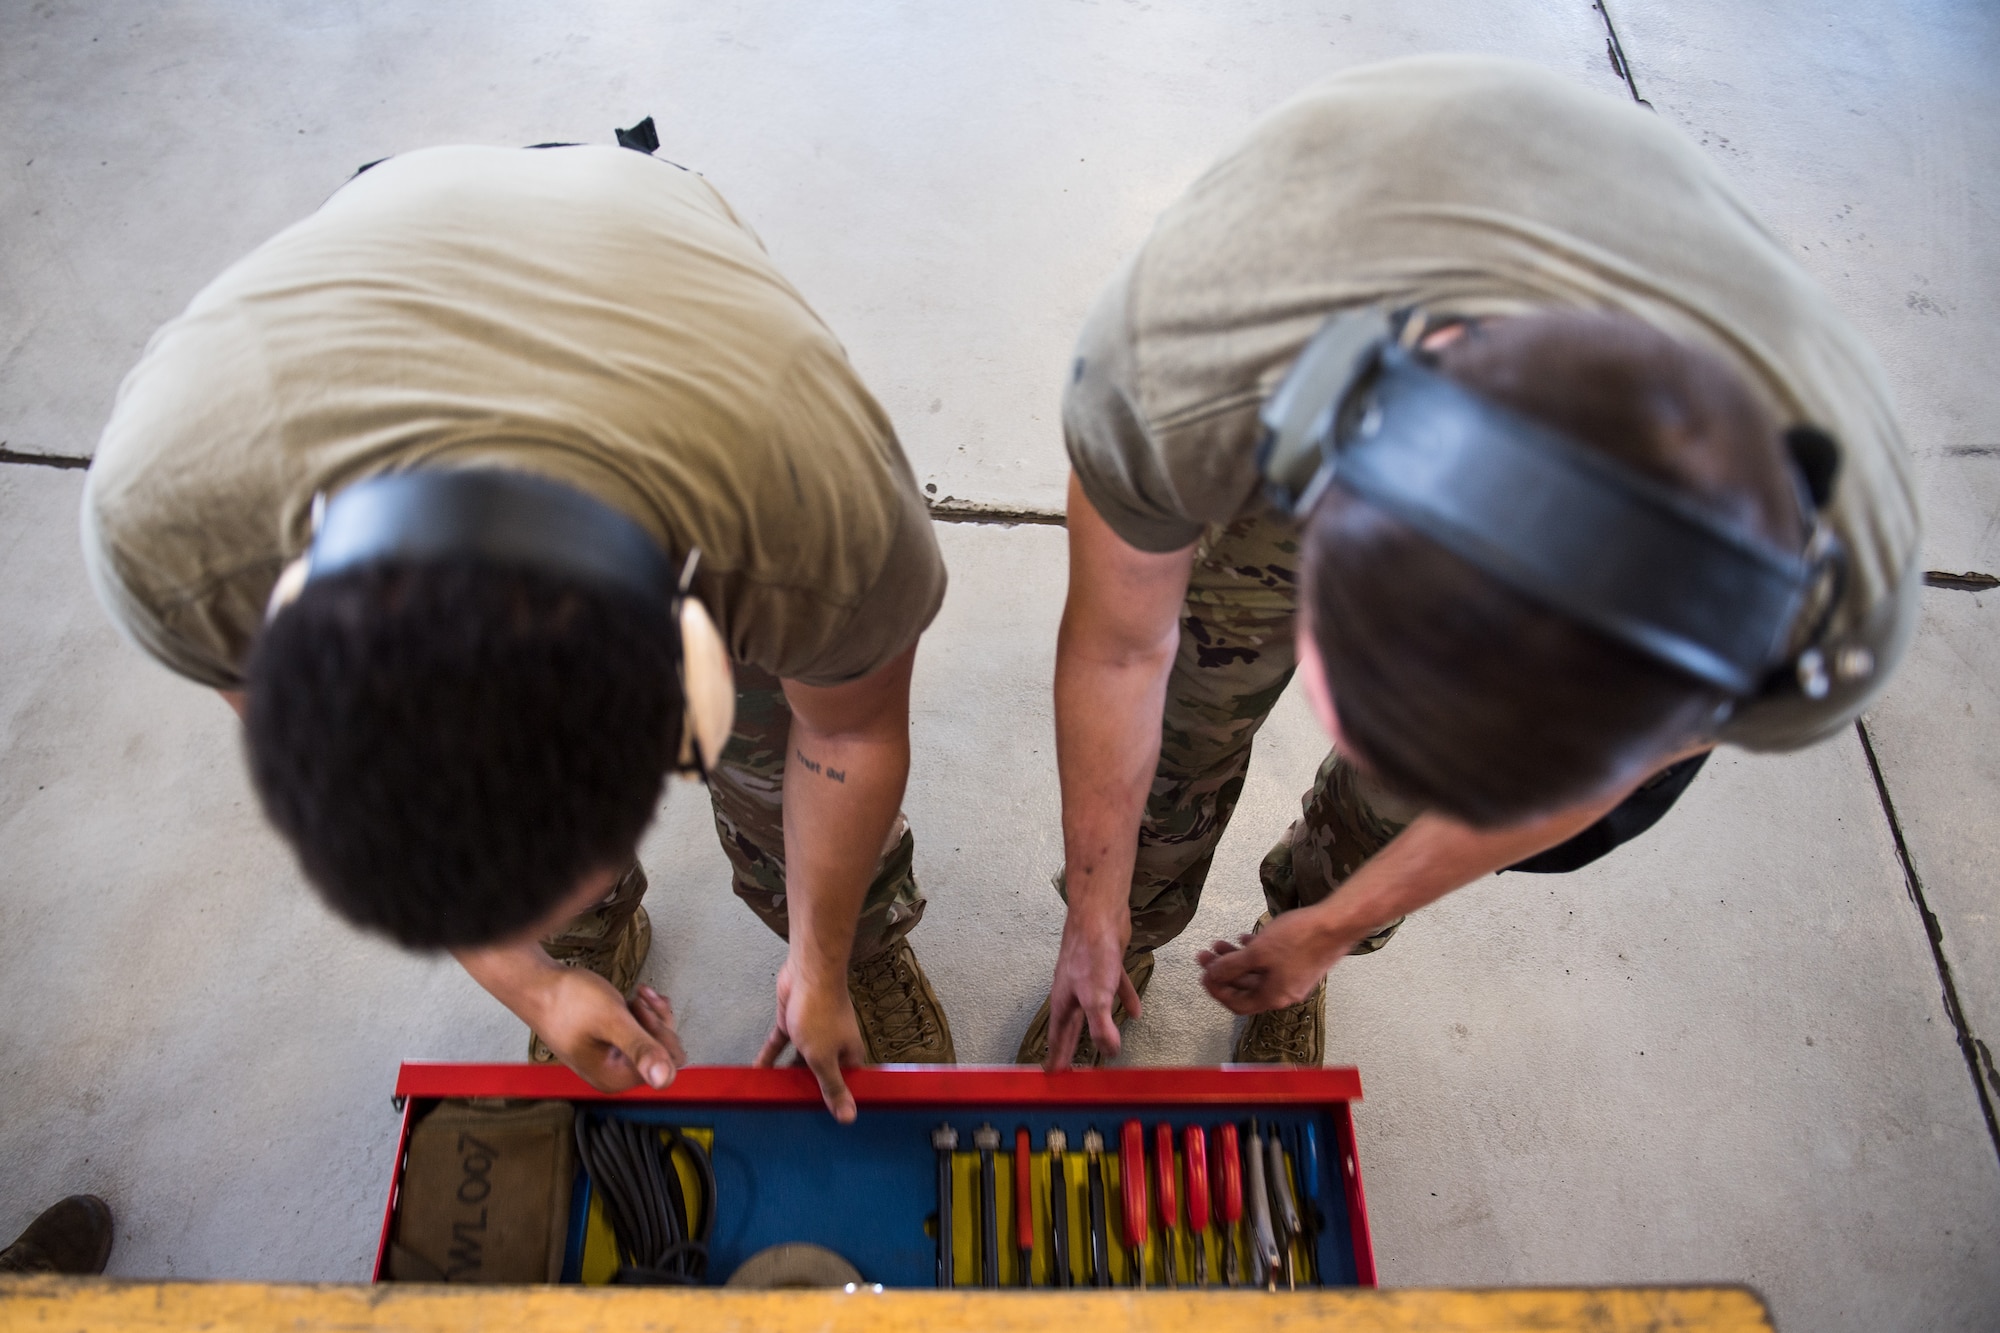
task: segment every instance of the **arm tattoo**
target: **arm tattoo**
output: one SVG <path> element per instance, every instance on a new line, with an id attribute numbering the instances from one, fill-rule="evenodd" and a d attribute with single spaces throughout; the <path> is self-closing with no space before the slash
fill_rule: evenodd
<path id="1" fill-rule="evenodd" d="M 795 747 L 795 756 L 809 772 L 821 775 L 833 781 L 844 784 L 846 776 L 845 770 L 825 766 L 805 755 L 803 751 Z"/>

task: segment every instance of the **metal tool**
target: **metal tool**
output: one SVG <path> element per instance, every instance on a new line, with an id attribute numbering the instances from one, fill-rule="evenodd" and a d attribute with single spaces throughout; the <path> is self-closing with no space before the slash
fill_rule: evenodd
<path id="1" fill-rule="evenodd" d="M 1121 1185 L 1123 1204 L 1123 1229 L 1127 1255 L 1128 1285 L 1145 1288 L 1144 1245 L 1149 1231 L 1146 1188 L 1146 1172 L 1143 1130 L 1140 1121 L 1133 1119 L 1124 1123 L 1121 1130 Z"/>
<path id="2" fill-rule="evenodd" d="M 1086 1129 L 1083 1141 L 1086 1160 L 1090 1238 L 1090 1262 L 1089 1277 L 1092 1286 L 1105 1287 L 1112 1285 L 1108 1261 L 1109 1243 L 1106 1191 L 1102 1164 L 1103 1138 L 1095 1128 Z"/>
<path id="3" fill-rule="evenodd" d="M 1264 1148 L 1257 1121 L 1253 1117 L 1245 1147 L 1245 1171 L 1251 1222 L 1251 1236 L 1260 1279 L 1268 1291 L 1276 1291 L 1279 1272 L 1279 1253 L 1272 1222 Z"/>
<path id="4" fill-rule="evenodd" d="M 1287 1290 L 1295 1290 L 1297 1285 L 1293 1241 L 1301 1233 L 1301 1225 L 1279 1129 L 1274 1126 L 1266 1145 L 1272 1213 Z"/>
<path id="5" fill-rule="evenodd" d="M 958 1143 L 957 1130 L 947 1123 L 934 1130 L 931 1137 L 937 1160 L 937 1184 L 938 1202 L 937 1225 L 937 1287 L 948 1289 L 954 1285 L 954 1256 L 953 1233 L 954 1189 L 953 1159 Z"/>
<path id="6" fill-rule="evenodd" d="M 1049 1159 L 1048 1206 L 1050 1233 L 1050 1286 L 1067 1289 L 1073 1285 L 1070 1251 L 1069 1218 L 1069 1196 L 1066 1166 L 1067 1135 L 1059 1128 L 1050 1128 L 1045 1141 Z"/>
<path id="7" fill-rule="evenodd" d="M 1243 1281 L 1243 1268 L 1237 1246 L 1238 1231 L 1243 1211 L 1242 1179 L 1237 1127 L 1232 1123 L 1224 1123 L 1217 1131 L 1218 1174 L 1216 1182 L 1221 1194 L 1222 1210 L 1222 1260 L 1224 1281 L 1233 1288 Z"/>
<path id="8" fill-rule="evenodd" d="M 1207 1286 L 1206 1236 L 1210 1223 L 1210 1204 L 1206 1136 L 1201 1126 L 1186 1127 L 1183 1139 L 1187 1178 L 1187 1207 L 1194 1252 L 1194 1278 L 1197 1286 Z"/>
<path id="9" fill-rule="evenodd" d="M 1178 1226 L 1177 1171 L 1172 1127 L 1163 1123 L 1155 1127 L 1156 1191 L 1161 1221 L 1162 1239 L 1162 1264 L 1165 1280 L 1170 1289 L 1178 1289 Z"/>
<path id="10" fill-rule="evenodd" d="M 1310 1121 L 1300 1131 L 1295 1165 L 1301 1186 L 1300 1213 L 1306 1245 L 1307 1276 L 1314 1285 L 1324 1286 L 1324 1279 L 1320 1264 L 1318 1237 L 1325 1220 L 1321 1210 L 1321 1188 L 1318 1143 L 1316 1128 Z"/>
<path id="11" fill-rule="evenodd" d="M 1027 1127 L 1018 1127 L 1015 1135 L 1014 1164 L 1016 1243 L 1018 1263 L 1017 1285 L 1023 1287 L 1032 1286 L 1033 1238 L 1031 1137 Z"/>
<path id="12" fill-rule="evenodd" d="M 973 1133 L 973 1143 L 979 1154 L 980 1212 L 981 1231 L 982 1285 L 996 1289 L 999 1285 L 997 1206 L 997 1192 L 995 1170 L 995 1155 L 1000 1143 L 999 1133 L 988 1123 L 982 1123 Z"/>

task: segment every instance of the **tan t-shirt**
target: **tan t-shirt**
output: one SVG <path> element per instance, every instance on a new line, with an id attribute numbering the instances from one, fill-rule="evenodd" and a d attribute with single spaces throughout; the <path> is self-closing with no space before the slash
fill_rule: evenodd
<path id="1" fill-rule="evenodd" d="M 1832 620 L 1834 642 L 1871 648 L 1877 671 L 1817 702 L 1794 696 L 1741 710 L 1724 737 L 1756 749 L 1792 749 L 1822 737 L 1857 715 L 1884 683 L 1914 627 L 1920 531 L 1909 470 L 1881 371 L 1867 346 L 1692 142 L 1649 112 L 1518 61 L 1458 56 L 1407 59 L 1356 69 L 1326 80 L 1270 114 L 1170 206 L 1087 318 L 1063 410 L 1070 458 L 1087 496 L 1116 532 L 1140 550 L 1172 551 L 1257 504 L 1258 409 L 1329 312 L 1374 304 L 1464 316 L 1501 316 L 1552 307 L 1618 310 L 1720 353 L 1740 367 L 1779 418 L 1827 427 L 1843 445 L 1843 465 L 1830 517 L 1851 551 L 1852 573 Z"/>
<path id="2" fill-rule="evenodd" d="M 238 686 L 276 574 L 308 545 L 312 499 L 384 470 L 475 465 L 516 468 L 578 486 L 642 524 L 675 556 L 701 548 L 699 589 L 736 657 L 786 678 L 826 685 L 865 675 L 915 641 L 940 606 L 946 579 L 925 505 L 887 417 L 858 379 L 835 337 L 775 269 L 757 239 L 702 177 L 628 149 L 580 146 L 549 149 L 433 148 L 382 161 L 344 186 L 320 209 L 232 266 L 157 334 L 123 384 L 88 477 L 83 512 L 85 554 L 101 598 L 131 637 L 177 672 L 218 688 Z"/>

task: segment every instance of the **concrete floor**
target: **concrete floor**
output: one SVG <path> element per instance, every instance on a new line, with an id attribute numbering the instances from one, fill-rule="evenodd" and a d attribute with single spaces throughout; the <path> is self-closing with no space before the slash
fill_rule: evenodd
<path id="1" fill-rule="evenodd" d="M 1524 55 L 1619 96 L 1602 14 L 1584 0 L 1250 5 L 731 6 L 292 3 L 127 8 L 25 0 L 0 10 L 0 668 L 0 1234 L 66 1191 L 97 1190 L 119 1213 L 115 1274 L 356 1279 L 367 1273 L 395 1129 L 386 1096 L 399 1058 L 517 1059 L 521 1029 L 452 967 L 354 938 L 319 909 L 253 808 L 228 711 L 124 647 L 88 596 L 73 535 L 82 472 L 116 384 L 150 333 L 228 261 L 307 210 L 359 162 L 426 142 L 591 139 L 652 112 L 670 156 L 709 173 L 843 337 L 940 501 L 1032 509 L 1058 506 L 1064 465 L 1055 425 L 1061 366 L 1086 303 L 1163 204 L 1258 112 L 1326 70 L 1411 51 L 1469 49 Z M 1790 1329 L 1990 1329 L 2000 1324 L 2000 1156 L 1972 1069 L 2000 1037 L 2000 594 L 1933 589 L 1912 659 L 1862 730 L 1786 759 L 1722 756 L 1654 835 L 1580 875 L 1479 884 L 1416 918 L 1388 951 L 1333 973 L 1329 1059 L 1362 1068 L 1361 1145 L 1384 1280 L 1396 1284 L 1739 1280 L 1758 1285 Z M 2000 12 L 1978 2 L 1610 0 L 1637 93 L 1704 142 L 1880 350 L 1898 394 L 1928 507 L 1930 569 L 2000 572 L 2000 272 L 1989 241 L 2000 221 Z M 917 939 L 968 1060 L 1005 1060 L 1046 984 L 1060 925 L 1046 877 L 1059 858 L 1047 686 L 1064 566 L 1058 528 L 952 525 L 942 531 L 954 591 L 920 658 L 911 810 L 932 913 Z M 780 947 L 730 897 L 702 802 L 677 791 L 647 841 L 658 933 L 648 977 L 675 997 L 696 1059 L 747 1060 L 764 1028 Z M 1255 918 L 1254 860 L 1288 819 L 1321 746 L 1292 697 L 1269 727 L 1197 925 L 1165 955 L 1130 1057 L 1151 1064 L 1222 1059 L 1230 1025 L 1194 984 L 1193 947 Z"/>

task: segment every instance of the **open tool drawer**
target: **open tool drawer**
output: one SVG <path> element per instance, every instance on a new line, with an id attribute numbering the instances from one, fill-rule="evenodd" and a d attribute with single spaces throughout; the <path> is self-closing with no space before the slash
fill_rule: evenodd
<path id="1" fill-rule="evenodd" d="M 1300 1069 L 1264 1066 L 1083 1070 L 1057 1075 L 1016 1067 L 880 1067 L 848 1072 L 860 1113 L 854 1125 L 839 1126 L 824 1111 L 814 1079 L 803 1068 L 687 1067 L 669 1088 L 605 1096 L 560 1066 L 404 1063 L 394 1093 L 404 1117 L 374 1275 L 386 1280 L 413 1126 L 445 1100 L 497 1098 L 569 1102 L 590 1124 L 608 1116 L 681 1130 L 706 1148 L 715 1182 L 705 1283 L 718 1286 L 750 1256 L 782 1242 L 809 1242 L 839 1253 L 867 1282 L 889 1287 L 937 1287 L 943 1267 L 937 1232 L 942 1165 L 932 1135 L 946 1125 L 957 1133 L 951 1156 L 953 1285 L 1020 1287 L 1015 1158 L 1017 1129 L 1030 1135 L 1031 1284 L 1046 1289 L 1054 1272 L 1049 1130 L 1063 1134 L 1071 1286 L 1091 1286 L 1092 1223 L 1085 1135 L 1094 1129 L 1104 1142 L 1100 1159 L 1108 1285 L 1133 1286 L 1121 1163 L 1121 1129 L 1132 1120 L 1142 1127 L 1146 1226 L 1140 1252 L 1147 1287 L 1160 1287 L 1167 1279 L 1157 1150 L 1159 1126 L 1169 1126 L 1175 1151 L 1175 1274 L 1183 1287 L 1194 1283 L 1187 1147 L 1190 1126 L 1204 1131 L 1213 1219 L 1204 1236 L 1208 1284 L 1222 1287 L 1223 1183 L 1220 1130 L 1230 1125 L 1245 1150 L 1253 1117 L 1264 1134 L 1277 1129 L 1288 1186 L 1302 1207 L 1317 1192 L 1316 1228 L 1303 1228 L 1288 1250 L 1297 1285 L 1375 1285 L 1375 1268 L 1349 1103 L 1361 1095 L 1353 1068 Z M 562 1281 L 604 1282 L 618 1262 L 603 1202 L 584 1169 L 577 1170 L 565 1223 Z M 994 1273 L 988 1282 L 978 1129 L 989 1124 L 999 1137 L 994 1159 Z M 1254 1248 L 1250 1179 L 1242 1177 L 1243 1219 L 1233 1230 L 1233 1249 L 1249 1278 Z M 1316 1192 L 1303 1152 L 1308 1127 L 1317 1146 Z"/>

